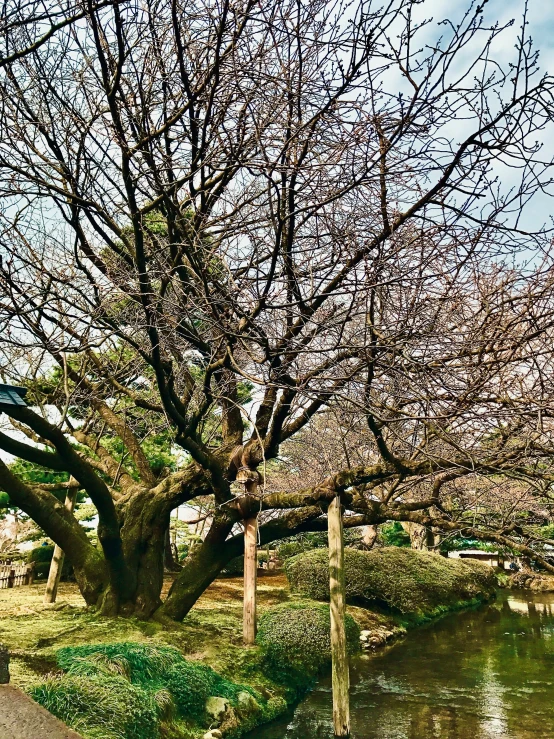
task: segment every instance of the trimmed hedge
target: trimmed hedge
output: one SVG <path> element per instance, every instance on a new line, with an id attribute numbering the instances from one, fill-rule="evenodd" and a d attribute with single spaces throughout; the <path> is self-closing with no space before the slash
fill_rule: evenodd
<path id="1" fill-rule="evenodd" d="M 485 564 L 475 561 L 445 558 L 433 553 L 396 547 L 389 547 L 366 552 L 345 548 L 345 561 L 346 596 L 348 601 L 358 603 L 376 602 L 404 615 L 419 617 L 429 617 L 464 604 L 486 600 L 493 595 L 496 585 L 496 580 L 493 570 Z M 293 557 L 285 563 L 285 571 L 292 590 L 303 596 L 319 600 L 329 600 L 329 573 L 328 550 L 318 549 Z"/>
<path id="2" fill-rule="evenodd" d="M 35 578 L 40 579 L 47 579 L 54 551 L 54 545 L 47 544 L 35 547 L 27 553 L 27 561 L 34 563 L 34 570 Z M 70 579 L 73 575 L 73 568 L 66 556 L 62 570 L 62 580 Z"/>
<path id="3" fill-rule="evenodd" d="M 309 684 L 313 679 L 331 660 L 330 631 L 330 614 L 328 605 L 288 603 L 271 608 L 261 616 L 256 640 L 260 647 L 272 677 L 278 681 L 289 681 L 292 673 L 297 673 L 298 682 Z M 348 649 L 352 655 L 360 650 L 360 629 L 353 617 L 346 615 L 346 632 Z"/>

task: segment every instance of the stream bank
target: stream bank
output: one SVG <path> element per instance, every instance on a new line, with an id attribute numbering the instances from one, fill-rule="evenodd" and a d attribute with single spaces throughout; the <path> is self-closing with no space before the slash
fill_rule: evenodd
<path id="1" fill-rule="evenodd" d="M 354 661 L 351 674 L 352 739 L 551 739 L 554 735 L 554 594 L 512 590 L 499 591 L 497 599 L 480 607 L 453 614 L 409 632 L 403 640 Z M 330 679 L 325 675 L 297 707 L 270 725 L 257 729 L 255 739 L 332 739 L 331 690 Z"/>

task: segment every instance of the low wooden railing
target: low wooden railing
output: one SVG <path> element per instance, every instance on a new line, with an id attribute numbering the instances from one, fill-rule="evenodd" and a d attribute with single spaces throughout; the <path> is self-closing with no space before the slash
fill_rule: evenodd
<path id="1" fill-rule="evenodd" d="M 32 563 L 10 562 L 0 561 L 0 589 L 4 589 L 33 584 L 34 576 L 34 566 Z"/>

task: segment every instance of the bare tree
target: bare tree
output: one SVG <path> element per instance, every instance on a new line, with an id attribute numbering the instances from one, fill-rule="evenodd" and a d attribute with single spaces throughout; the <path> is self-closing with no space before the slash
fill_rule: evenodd
<path id="1" fill-rule="evenodd" d="M 105 611 L 181 619 L 225 563 L 242 552 L 243 538 L 232 529 L 263 509 L 262 543 L 323 526 L 326 507 L 338 492 L 349 513 L 345 525 L 375 524 L 388 518 L 460 527 L 442 505 L 440 492 L 457 477 L 513 475 L 548 481 L 549 433 L 529 434 L 549 416 L 548 352 L 542 349 L 551 329 L 551 274 L 549 260 L 509 271 L 506 256 L 549 251 L 549 233 L 525 231 L 519 213 L 533 195 L 548 189 L 550 165 L 535 142 L 551 121 L 552 79 L 539 73 L 535 53 L 522 31 L 513 60 L 504 68 L 491 58 L 505 28 L 486 26 L 481 7 L 473 7 L 431 46 L 418 43 L 429 27 L 411 18 L 419 4 L 399 0 L 377 7 L 373 2 L 287 2 L 158 0 L 68 6 L 22 40 L 19 22 L 7 23 L 7 49 L 0 74 L 1 322 L 5 378 L 27 384 L 34 408 L 2 407 L 26 442 L 10 433 L 0 433 L 0 448 L 30 462 L 71 474 L 98 510 L 98 547 L 88 540 L 80 524 L 46 489 L 25 484 L 0 463 L 0 487 L 67 552 L 86 600 Z M 310 485 L 272 491 L 268 463 L 329 412 L 344 414 L 353 429 L 366 424 L 361 459 L 339 450 L 319 477 L 311 470 Z M 188 557 L 163 606 L 160 601 L 165 537 L 172 509 L 199 496 L 211 496 L 210 527 L 203 543 Z M 148 445 L 154 438 L 182 452 L 175 469 L 154 463 Z M 259 495 L 235 497 L 233 484 L 238 473 L 259 483 Z M 499 167 L 511 176 L 498 183 Z"/>

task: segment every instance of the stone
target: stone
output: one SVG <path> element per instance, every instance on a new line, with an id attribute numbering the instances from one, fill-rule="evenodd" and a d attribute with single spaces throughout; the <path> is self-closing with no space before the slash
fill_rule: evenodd
<path id="1" fill-rule="evenodd" d="M 218 729 L 213 729 L 203 734 L 203 739 L 222 739 L 223 735 L 221 731 Z"/>
<path id="2" fill-rule="evenodd" d="M 5 684 L 9 683 L 10 678 L 9 669 L 9 652 L 7 646 L 0 644 L 0 684 Z"/>
<path id="3" fill-rule="evenodd" d="M 205 706 L 205 711 L 209 718 L 216 722 L 221 723 L 227 712 L 230 704 L 228 700 L 222 697 L 216 696 L 210 696 L 207 700 Z"/>
<path id="4" fill-rule="evenodd" d="M 80 735 L 66 726 L 23 692 L 10 685 L 0 685 L 0 738 L 9 739 L 83 739 Z"/>
<path id="5" fill-rule="evenodd" d="M 259 711 L 260 707 L 258 703 L 255 699 L 249 692 L 245 691 L 241 691 L 237 696 L 237 709 L 238 713 L 242 716 L 250 715 Z"/>
<path id="6" fill-rule="evenodd" d="M 233 707 L 230 706 L 219 728 L 223 735 L 235 735 L 242 724 L 243 719 Z"/>

